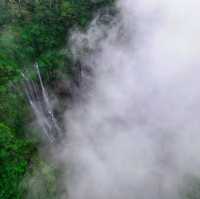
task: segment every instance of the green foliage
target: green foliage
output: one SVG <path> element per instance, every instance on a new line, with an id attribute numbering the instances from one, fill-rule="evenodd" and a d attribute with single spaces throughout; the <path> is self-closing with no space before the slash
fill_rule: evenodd
<path id="1" fill-rule="evenodd" d="M 38 199 L 38 198 L 42 199 L 46 199 L 46 198 L 50 199 L 54 199 L 58 198 L 57 193 L 56 170 L 53 166 L 48 164 L 47 162 L 41 160 L 41 158 L 36 157 L 34 160 L 34 166 L 31 170 L 26 176 L 23 181 L 23 187 L 24 187 L 26 191 L 24 195 L 26 199 Z"/>
<path id="2" fill-rule="evenodd" d="M 62 78 L 64 74 L 66 79 L 72 78 L 72 71 L 73 63 L 68 45 L 68 40 L 71 30 L 75 25 L 84 30 L 98 10 L 107 5 L 111 5 L 114 0 L 101 0 L 97 1 L 87 0 L 11 0 L 0 0 L 0 114 L 0 199 L 22 199 L 25 191 L 20 184 L 24 178 L 27 170 L 31 165 L 31 159 L 37 155 L 34 151 L 34 147 L 30 142 L 23 138 L 27 132 L 26 127 L 30 117 L 29 110 L 26 100 L 20 87 L 21 83 L 21 71 L 25 70 L 32 74 L 29 76 L 34 76 L 31 67 L 35 62 L 39 63 L 40 68 L 44 82 L 50 86 L 52 82 L 57 81 Z M 46 194 L 42 197 L 42 190 L 38 189 L 38 193 L 34 193 L 36 198 L 45 198 L 45 196 L 56 198 L 55 193 L 55 174 L 53 169 L 40 160 L 39 160 L 35 167 L 30 176 L 40 176 L 39 184 L 37 182 L 38 178 L 32 178 L 29 185 L 37 188 L 45 186 Z"/>
<path id="3" fill-rule="evenodd" d="M 24 140 L 20 140 L 16 138 L 12 131 L 6 126 L 4 124 L 0 123 L 0 180 L 0 198 L 5 199 L 12 199 L 10 198 L 21 199 L 22 197 L 23 191 L 19 186 L 22 179 L 27 169 L 28 164 L 30 160 L 31 155 L 34 149 L 32 144 L 29 142 Z"/>
<path id="4" fill-rule="evenodd" d="M 91 20 L 93 16 L 100 8 L 113 3 L 113 0 L 103 0 L 99 1 L 83 0 L 32 0 L 34 1 L 26 0 L 19 1 L 2 1 L 1 4 L 3 12 L 0 15 L 0 19 L 5 22 L 2 26 L 2 29 L 0 33 L 0 58 L 6 62 L 10 63 L 2 63 L 20 69 L 24 67 L 30 66 L 35 62 L 42 62 L 43 66 L 47 69 L 43 71 L 43 75 L 46 76 L 46 71 L 49 71 L 50 65 L 54 65 L 53 67 L 62 71 L 64 68 L 68 70 L 72 67 L 71 62 L 66 62 L 66 60 L 70 58 L 63 54 L 62 55 L 57 52 L 55 52 L 67 47 L 67 41 L 71 28 L 78 26 L 84 29 Z M 54 72 L 53 76 L 55 76 Z"/>
<path id="5" fill-rule="evenodd" d="M 185 188 L 182 192 L 182 198 L 185 199 L 199 199 L 200 197 L 200 179 L 196 177 L 192 176 L 190 176 L 186 182 L 187 182 L 185 186 Z"/>

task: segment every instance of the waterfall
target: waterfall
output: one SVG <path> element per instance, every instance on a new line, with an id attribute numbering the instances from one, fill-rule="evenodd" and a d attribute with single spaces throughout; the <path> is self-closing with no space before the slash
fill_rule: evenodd
<path id="1" fill-rule="evenodd" d="M 22 76 L 24 80 L 24 89 L 29 103 L 32 109 L 40 128 L 44 134 L 48 139 L 48 141 L 52 143 L 54 142 L 62 136 L 62 131 L 54 115 L 53 111 L 53 107 L 51 103 L 48 95 L 43 83 L 38 64 L 36 63 L 34 66 L 39 82 L 39 85 L 35 85 L 37 84 L 26 75 L 28 74 L 22 73 Z"/>

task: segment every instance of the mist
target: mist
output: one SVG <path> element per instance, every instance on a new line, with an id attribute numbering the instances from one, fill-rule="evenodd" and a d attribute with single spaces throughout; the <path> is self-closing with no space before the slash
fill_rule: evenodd
<path id="1" fill-rule="evenodd" d="M 55 151 L 56 159 L 62 166 L 62 184 L 67 189 L 66 193 L 61 193 L 61 198 L 78 199 L 176 199 L 182 198 L 182 192 L 191 176 L 200 177 L 200 86 L 199 73 L 200 55 L 200 25 L 198 24 L 200 3 L 195 0 L 120 0 L 115 3 L 119 13 L 108 25 L 100 22 L 98 16 L 90 25 L 86 33 L 74 31 L 71 38 L 71 45 L 75 60 L 80 60 L 83 66 L 87 66 L 92 73 L 82 72 L 82 83 L 80 91 L 80 100 L 74 103 L 72 108 L 65 113 L 65 124 L 66 138 L 62 143 L 58 151 Z"/>

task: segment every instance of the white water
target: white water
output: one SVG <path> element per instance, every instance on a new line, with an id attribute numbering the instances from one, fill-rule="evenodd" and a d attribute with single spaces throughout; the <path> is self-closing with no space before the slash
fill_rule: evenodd
<path id="1" fill-rule="evenodd" d="M 36 118 L 38 124 L 45 136 L 44 139 L 45 139 L 49 142 L 53 143 L 56 139 L 59 139 L 62 135 L 62 133 L 53 112 L 53 106 L 50 101 L 46 90 L 43 83 L 40 72 L 37 62 L 34 66 L 37 76 L 39 80 L 39 87 L 38 89 L 36 85 L 25 73 L 21 73 L 24 80 L 24 86 L 26 94 L 27 97 L 34 114 Z"/>

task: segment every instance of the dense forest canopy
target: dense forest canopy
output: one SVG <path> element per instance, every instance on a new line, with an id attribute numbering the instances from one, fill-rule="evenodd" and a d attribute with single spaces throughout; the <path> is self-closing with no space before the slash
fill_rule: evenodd
<path id="1" fill-rule="evenodd" d="M 66 79 L 71 79 L 73 75 L 72 71 L 73 66 L 73 62 L 68 44 L 68 40 L 71 31 L 74 27 L 84 30 L 92 19 L 101 8 L 112 5 L 113 1 L 111 0 L 94 1 L 88 0 L 0 0 L 0 199 L 22 199 L 26 193 L 26 189 L 22 185 L 22 181 L 27 173 L 32 172 L 33 158 L 39 168 L 41 168 L 41 172 L 45 173 L 47 171 L 43 168 L 48 168 L 37 155 L 36 144 L 29 135 L 29 130 L 26 125 L 31 122 L 30 108 L 21 85 L 22 79 L 21 73 L 25 71 L 34 79 L 33 64 L 38 63 L 45 83 L 51 86 L 53 82 L 60 78 L 60 74 L 64 74 Z M 42 174 L 47 177 L 47 182 L 51 181 L 53 174 L 50 176 L 51 167 L 48 174 Z M 39 196 L 34 197 L 39 198 Z"/>

